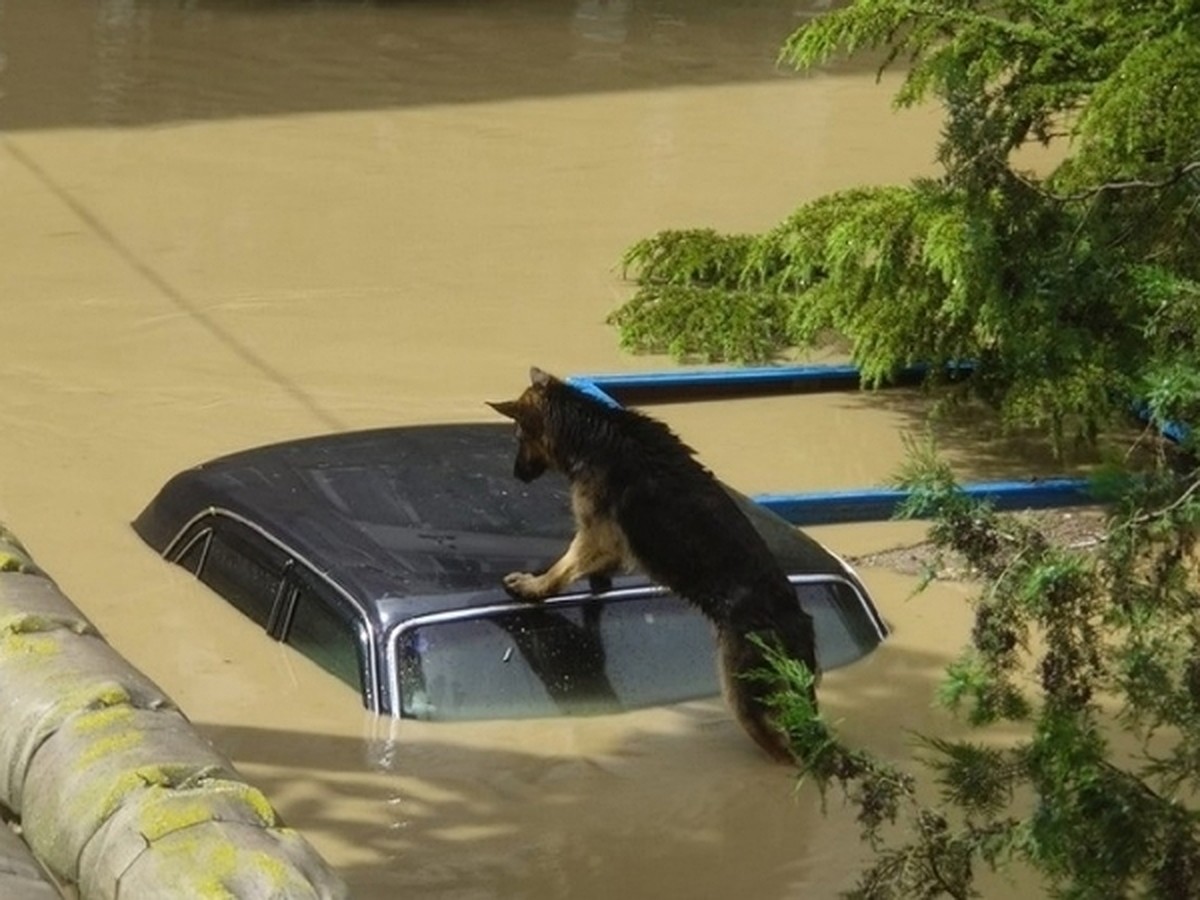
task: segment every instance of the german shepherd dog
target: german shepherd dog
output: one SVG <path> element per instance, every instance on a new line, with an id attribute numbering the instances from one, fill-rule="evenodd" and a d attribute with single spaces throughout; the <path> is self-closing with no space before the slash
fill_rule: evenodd
<path id="1" fill-rule="evenodd" d="M 652 579 L 698 607 L 715 626 L 724 695 L 743 728 L 771 756 L 786 763 L 794 760 L 784 735 L 772 722 L 768 698 L 777 685 L 759 675 L 768 669 L 764 651 L 754 638 L 800 662 L 817 676 L 812 619 L 800 607 L 791 584 L 765 543 L 714 475 L 694 459 L 694 453 L 665 424 L 638 412 L 608 405 L 533 367 L 530 385 L 517 400 L 488 404 L 516 423 L 518 446 L 513 475 L 528 483 L 549 469 L 563 473 L 569 481 L 576 532 L 566 552 L 543 573 L 510 572 L 504 579 L 505 588 L 517 598 L 537 602 L 586 577 L 595 591 L 607 589 L 615 572 L 639 567 Z"/>

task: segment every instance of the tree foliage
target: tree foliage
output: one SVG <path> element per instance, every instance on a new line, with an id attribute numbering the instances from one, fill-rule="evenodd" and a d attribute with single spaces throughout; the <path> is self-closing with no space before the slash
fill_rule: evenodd
<path id="1" fill-rule="evenodd" d="M 907 364 L 974 362 L 974 374 L 957 386 L 996 406 L 1011 423 L 1040 426 L 1059 443 L 1072 434 L 1088 440 L 1136 399 L 1153 435 L 1174 422 L 1200 423 L 1200 8 L 1198 0 L 860 0 L 801 28 L 786 41 L 781 59 L 802 70 L 858 52 L 882 53 L 882 66 L 906 67 L 897 105 L 938 101 L 946 114 L 938 153 L 942 174 L 905 185 L 850 189 L 806 203 L 764 235 L 722 235 L 710 230 L 667 231 L 631 246 L 623 261 L 638 291 L 613 317 L 628 347 L 716 359 L 758 360 L 838 334 L 870 380 L 879 382 Z M 1089 548 L 1059 546 L 1028 520 L 1000 514 L 965 497 L 933 451 L 917 447 L 900 478 L 914 493 L 906 514 L 931 519 L 935 543 L 966 558 L 980 585 L 968 647 L 948 668 L 938 699 L 978 730 L 978 741 L 919 737 L 919 753 L 941 793 L 933 805 L 921 801 L 912 774 L 842 743 L 808 699 L 809 673 L 782 658 L 772 664 L 793 686 L 774 697 L 776 719 L 789 734 L 804 772 L 823 788 L 841 785 L 875 854 L 850 896 L 864 900 L 979 896 L 978 871 L 1018 861 L 1040 877 L 1051 897 L 1200 899 L 1200 471 L 1196 431 L 1174 426 L 1175 446 L 1155 441 L 1136 474 L 1121 466 L 1096 480 L 1109 516 L 1104 540 Z M 1031 143 L 1057 146 L 1057 164 L 1040 173 L 1021 170 L 1017 151 Z"/>
<path id="2" fill-rule="evenodd" d="M 877 854 L 849 896 L 863 900 L 979 896 L 974 879 L 979 867 L 997 868 L 1018 860 L 1042 877 L 1049 896 L 1069 898 L 1145 898 L 1159 900 L 1200 897 L 1200 576 L 1195 546 L 1200 517 L 1200 479 L 1196 470 L 1146 472 L 1135 482 L 1122 480 L 1106 541 L 1095 551 L 1058 547 L 1026 520 L 997 513 L 960 493 L 945 465 L 926 455 L 915 460 L 901 480 L 913 491 L 907 514 L 935 518 L 934 541 L 964 556 L 985 584 L 974 605 L 974 624 L 968 648 L 948 669 L 939 699 L 979 728 L 1004 723 L 1022 737 L 978 742 L 921 737 L 922 761 L 932 770 L 942 798 L 935 807 L 918 802 L 912 780 L 896 766 L 842 745 L 803 693 L 808 675 L 782 659 L 773 663 L 794 685 L 776 696 L 777 719 L 787 729 L 804 768 L 822 786 L 840 782 Z M 897 822 L 907 825 L 900 839 L 887 841 L 887 827 Z"/>
<path id="3" fill-rule="evenodd" d="M 806 203 L 770 232 L 725 236 L 709 230 L 667 231 L 633 245 L 624 256 L 625 272 L 637 282 L 636 294 L 611 316 L 627 348 L 709 359 L 763 360 L 792 345 L 810 346 L 835 333 L 849 342 L 854 359 L 876 383 L 910 363 L 973 360 L 979 368 L 968 389 L 999 408 L 1008 421 L 1044 426 L 1054 435 L 1091 437 L 1131 395 L 1152 395 L 1156 385 L 1197 369 L 1196 335 L 1200 318 L 1200 3 L 1188 0 L 862 0 L 802 27 L 786 41 L 780 59 L 804 70 L 840 55 L 882 50 L 884 67 L 904 64 L 906 75 L 895 102 L 901 107 L 935 99 L 946 113 L 938 154 L 943 175 L 899 186 L 850 189 Z M 1020 169 L 1015 152 L 1031 142 L 1062 147 L 1061 162 L 1042 175 Z"/>

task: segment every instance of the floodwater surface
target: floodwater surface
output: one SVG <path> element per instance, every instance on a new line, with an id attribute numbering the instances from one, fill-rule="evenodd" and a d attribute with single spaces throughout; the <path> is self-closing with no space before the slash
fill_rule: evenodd
<path id="1" fill-rule="evenodd" d="M 764 760 L 715 700 L 619 716 L 514 723 L 436 724 L 382 721 L 363 713 L 350 689 L 264 635 L 201 585 L 152 555 L 127 525 L 172 473 L 223 452 L 308 434 L 399 423 L 488 420 L 484 400 L 514 396 L 532 363 L 564 375 L 670 365 L 624 354 L 604 318 L 629 292 L 615 265 L 628 244 L 663 227 L 765 230 L 804 199 L 859 183 L 889 183 L 932 172 L 936 113 L 890 111 L 895 78 L 850 66 L 801 78 L 774 65 L 783 38 L 823 3 L 740 0 L 429 0 L 369 3 L 266 0 L 0 0 L 0 386 L 0 516 L 117 647 L 160 684 L 347 878 L 358 898 L 826 898 L 851 885 L 863 852 L 851 814 Z M 920 427 L 919 403 L 847 394 L 659 409 L 724 479 L 748 492 L 878 484 L 903 458 L 903 436 Z M 933 683 L 967 631 L 966 588 L 945 584 L 912 601 L 913 580 L 883 570 L 863 573 L 896 633 L 870 660 L 826 677 L 823 703 L 850 739 L 897 758 L 908 752 L 908 733 L 943 721 L 929 706 Z M 854 554 L 915 539 L 917 526 L 886 524 L 821 530 L 835 551 Z M 995 458 L 963 451 L 964 471 L 991 474 Z"/>

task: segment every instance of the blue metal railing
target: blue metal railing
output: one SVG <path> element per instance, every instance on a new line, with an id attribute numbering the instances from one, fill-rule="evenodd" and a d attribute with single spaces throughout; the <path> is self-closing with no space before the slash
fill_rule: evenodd
<path id="1" fill-rule="evenodd" d="M 653 403 L 760 396 L 782 393 L 809 393 L 860 388 L 863 380 L 859 369 L 852 365 L 802 365 L 794 366 L 688 370 L 572 376 L 567 382 L 593 397 L 614 406 L 626 402 Z M 753 498 L 795 525 L 811 525 L 888 520 L 893 517 L 899 505 L 911 497 L 911 491 L 898 488 L 863 488 L 848 490 L 761 494 Z M 1041 509 L 1093 503 L 1087 478 L 1054 477 L 968 483 L 960 487 L 968 495 L 991 503 L 996 509 Z M 918 384 L 929 372 L 925 366 L 916 366 L 900 371 L 888 385 Z M 969 374 L 971 365 L 953 366 L 950 376 Z"/>
<path id="2" fill-rule="evenodd" d="M 900 505 L 911 497 L 912 491 L 898 488 L 863 488 L 831 491 L 755 495 L 753 499 L 793 524 L 804 526 L 858 522 L 881 521 L 893 518 Z M 1094 503 L 1086 478 L 1054 477 L 1044 479 L 978 482 L 959 485 L 963 492 L 1000 510 L 1056 508 Z"/>
<path id="3" fill-rule="evenodd" d="M 609 403 L 652 403 L 757 396 L 785 393 L 809 393 L 838 390 L 855 390 L 862 386 L 863 378 L 859 368 L 849 364 L 827 364 L 766 367 L 673 370 L 654 372 L 580 375 L 569 378 L 569 383 L 592 396 Z M 911 366 L 899 371 L 886 383 L 890 386 L 913 385 L 919 383 L 927 376 L 928 366 Z M 972 367 L 967 363 L 948 368 L 950 376 L 969 373 Z"/>

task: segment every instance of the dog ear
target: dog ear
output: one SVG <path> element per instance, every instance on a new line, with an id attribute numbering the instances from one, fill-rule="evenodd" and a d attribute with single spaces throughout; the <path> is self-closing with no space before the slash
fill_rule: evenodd
<path id="1" fill-rule="evenodd" d="M 521 404 L 517 401 L 501 401 L 499 402 L 485 401 L 489 406 L 502 415 L 518 422 L 522 411 Z"/>
<path id="2" fill-rule="evenodd" d="M 535 387 L 544 387 L 557 381 L 555 377 L 535 366 L 530 368 L 530 382 Z"/>

